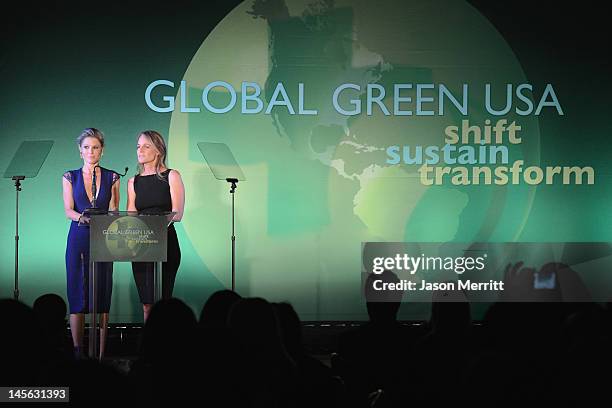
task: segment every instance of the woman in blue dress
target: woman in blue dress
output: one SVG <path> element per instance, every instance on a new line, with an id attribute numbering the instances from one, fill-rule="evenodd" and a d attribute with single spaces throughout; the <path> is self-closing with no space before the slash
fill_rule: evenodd
<path id="1" fill-rule="evenodd" d="M 84 327 L 84 314 L 90 311 L 88 282 L 89 274 L 89 229 L 87 216 L 83 214 L 85 210 L 92 207 L 93 196 L 92 185 L 93 172 L 96 171 L 96 207 L 102 210 L 117 210 L 119 201 L 119 174 L 99 166 L 104 146 L 104 135 L 96 128 L 86 128 L 77 139 L 80 155 L 83 160 L 83 168 L 66 172 L 63 176 L 63 197 L 66 216 L 72 220 L 68 236 L 66 254 L 67 291 L 70 314 L 70 324 L 74 348 L 77 356 L 81 355 Z M 104 354 L 112 289 L 112 263 L 101 263 L 97 266 L 98 282 L 97 298 L 100 315 L 100 359 Z"/>

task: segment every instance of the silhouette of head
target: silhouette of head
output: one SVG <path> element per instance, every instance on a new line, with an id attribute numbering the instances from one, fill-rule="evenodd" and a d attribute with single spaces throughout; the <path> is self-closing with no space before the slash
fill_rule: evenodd
<path id="1" fill-rule="evenodd" d="M 144 327 L 141 345 L 141 357 L 150 361 L 161 360 L 168 361 L 171 359 L 179 359 L 184 355 L 191 353 L 197 325 L 195 315 L 190 307 L 180 300 L 175 298 L 161 300 L 154 305 Z"/>
<path id="2" fill-rule="evenodd" d="M 35 367 L 39 356 L 36 341 L 41 337 L 33 310 L 21 302 L 11 299 L 1 299 L 0 304 L 0 327 L 4 328 L 0 339 L 0 360 L 3 368 L 0 372 L 0 384 L 23 385 L 33 384 L 34 377 L 36 373 Z"/>
<path id="3" fill-rule="evenodd" d="M 205 328 L 223 328 L 227 327 L 227 321 L 230 310 L 242 297 L 235 292 L 230 290 L 222 290 L 214 293 L 208 298 L 201 311 L 199 323 L 200 327 Z"/>
<path id="4" fill-rule="evenodd" d="M 441 301 L 432 303 L 431 324 L 433 329 L 437 331 L 460 331 L 468 329 L 471 325 L 472 321 L 471 318 L 470 303 L 466 301 L 460 302 L 452 302 Z"/>
<path id="5" fill-rule="evenodd" d="M 248 351 L 262 357 L 266 357 L 278 358 L 287 353 L 283 345 L 278 321 L 272 305 L 262 298 L 246 298 L 237 302 L 231 310 L 228 322 L 229 327 L 235 332 L 240 342 L 245 345 Z"/>
<path id="6" fill-rule="evenodd" d="M 302 334 L 301 323 L 299 317 L 291 304 L 283 302 L 284 303 L 276 303 L 273 305 L 276 311 L 280 324 L 283 341 L 286 348 L 290 355 L 294 355 L 302 350 Z"/>
<path id="7" fill-rule="evenodd" d="M 371 321 L 395 321 L 397 317 L 397 313 L 401 304 L 401 300 L 403 296 L 403 291 L 399 290 L 383 289 L 382 284 L 398 284 L 400 281 L 396 274 L 388 270 L 386 270 L 379 274 L 370 273 L 367 278 L 365 284 L 364 293 L 366 300 L 366 305 L 369 317 Z"/>
<path id="8" fill-rule="evenodd" d="M 460 331 L 468 329 L 472 325 L 470 304 L 464 292 L 458 289 L 453 290 L 435 291 L 432 296 L 432 307 L 430 320 L 432 328 L 436 331 Z"/>
<path id="9" fill-rule="evenodd" d="M 41 296 L 36 299 L 33 306 L 33 309 L 40 326 L 45 329 L 50 329 L 54 328 L 61 329 L 65 328 L 67 308 L 65 301 L 60 296 L 50 293 Z"/>

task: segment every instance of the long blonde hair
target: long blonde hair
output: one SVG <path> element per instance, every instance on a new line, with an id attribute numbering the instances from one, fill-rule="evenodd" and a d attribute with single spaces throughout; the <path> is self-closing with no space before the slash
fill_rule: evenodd
<path id="1" fill-rule="evenodd" d="M 167 152 L 167 148 L 164 140 L 161 134 L 154 130 L 146 130 L 138 133 L 138 138 L 143 135 L 147 136 L 151 142 L 159 152 L 159 156 L 157 158 L 155 169 L 157 177 L 162 180 L 166 180 L 161 176 L 161 168 L 163 167 L 167 168 L 166 161 Z M 144 167 L 139 162 L 138 167 L 138 171 L 140 175 L 144 171 Z"/>

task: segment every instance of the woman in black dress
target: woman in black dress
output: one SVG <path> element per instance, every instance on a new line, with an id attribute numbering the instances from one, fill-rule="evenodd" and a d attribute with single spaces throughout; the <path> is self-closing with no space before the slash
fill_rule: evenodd
<path id="1" fill-rule="evenodd" d="M 185 195 L 183 182 L 178 171 L 167 168 L 166 163 L 167 148 L 163 138 L 157 131 L 147 130 L 140 133 L 137 144 L 137 151 L 139 167 L 139 174 L 129 180 L 128 185 L 128 211 L 137 211 L 141 214 L 152 214 L 172 211 L 176 213 L 171 221 L 179 222 L 183 215 Z M 164 299 L 172 297 L 172 293 L 176 276 L 181 261 L 181 253 L 175 228 L 172 222 L 168 228 L 167 251 L 167 261 L 162 264 L 162 295 Z M 153 285 L 154 263 L 150 262 L 132 262 L 132 268 L 134 277 L 138 289 L 140 300 L 143 305 L 144 318 L 146 322 L 154 300 L 154 289 Z"/>

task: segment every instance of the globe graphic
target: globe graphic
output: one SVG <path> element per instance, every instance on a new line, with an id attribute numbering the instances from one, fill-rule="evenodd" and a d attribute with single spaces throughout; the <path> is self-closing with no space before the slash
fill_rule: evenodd
<path id="1" fill-rule="evenodd" d="M 184 75 L 187 86 L 184 104 L 202 109 L 200 113 L 173 112 L 169 134 L 169 163 L 179 165 L 186 187 L 185 233 L 210 273 L 226 286 L 229 282 L 231 202 L 228 183 L 215 179 L 198 149 L 198 142 L 227 143 L 248 180 L 239 183 L 236 196 L 237 282 L 242 292 L 275 300 L 292 300 L 305 318 L 318 316 L 323 309 L 336 319 L 354 313 L 360 297 L 361 247 L 362 242 L 463 242 L 516 241 L 530 210 L 535 188 L 527 185 L 488 186 L 422 185 L 415 165 L 387 165 L 387 146 L 444 145 L 444 129 L 467 119 L 451 108 L 431 116 L 388 116 L 375 104 L 370 115 L 366 113 L 367 84 L 378 84 L 387 91 L 383 103 L 393 112 L 393 84 L 443 83 L 459 96 L 462 84 L 469 85 L 469 121 L 478 125 L 491 118 L 484 109 L 484 85 L 489 82 L 504 91 L 506 83 L 528 83 L 511 49 L 491 24 L 467 3 L 452 1 L 312 1 L 276 0 L 272 1 L 245 1 L 228 14 L 201 44 Z M 243 80 L 261 85 L 263 102 L 268 104 L 278 83 L 282 83 L 297 111 L 299 87 L 303 83 L 305 109 L 318 109 L 317 115 L 292 115 L 286 107 L 276 106 L 270 114 L 241 114 L 240 91 Z M 513 116 L 512 112 L 503 117 L 521 124 L 523 144 L 510 147 L 511 160 L 522 159 L 535 165 L 539 160 L 539 132 L 537 118 Z M 218 115 L 203 109 L 202 90 L 212 81 L 225 81 L 236 89 L 239 103 L 231 111 Z M 354 98 L 362 104 L 361 115 L 341 115 L 332 105 L 333 90 L 342 83 L 357 84 L 361 89 L 348 92 L 338 102 L 346 108 Z M 224 107 L 231 98 L 226 89 L 216 87 L 208 94 L 212 106 Z M 500 104 L 504 95 L 499 92 L 493 101 Z"/>
<path id="2" fill-rule="evenodd" d="M 147 245 L 142 245 L 138 240 L 138 236 L 133 237 L 128 234 L 130 230 L 134 231 L 146 229 L 149 229 L 146 223 L 136 217 L 125 216 L 117 219 L 112 222 L 107 229 L 110 233 L 105 236 L 105 244 L 111 255 L 117 259 L 128 259 L 140 257 L 147 248 Z M 115 234 L 120 231 L 124 234 Z"/>

